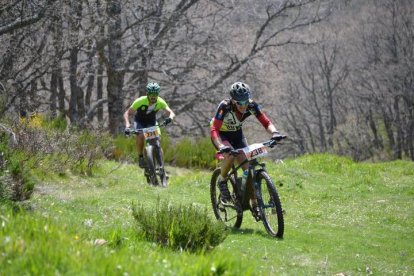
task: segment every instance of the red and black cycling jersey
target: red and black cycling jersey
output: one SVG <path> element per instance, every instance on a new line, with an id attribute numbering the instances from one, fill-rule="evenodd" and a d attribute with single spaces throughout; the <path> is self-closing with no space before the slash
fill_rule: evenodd
<path id="1" fill-rule="evenodd" d="M 258 119 L 266 130 L 271 122 L 265 114 L 261 111 L 261 107 L 254 101 L 250 98 L 246 111 L 243 113 L 239 112 L 236 106 L 232 103 L 230 99 L 226 99 L 221 102 L 218 107 L 215 115 L 211 122 L 211 138 L 215 138 L 219 136 L 219 132 L 235 132 L 241 130 L 243 122 L 251 115 L 253 115 Z"/>

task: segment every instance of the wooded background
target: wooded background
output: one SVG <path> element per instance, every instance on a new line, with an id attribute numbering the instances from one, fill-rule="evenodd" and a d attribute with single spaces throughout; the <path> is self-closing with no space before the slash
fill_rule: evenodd
<path id="1" fill-rule="evenodd" d="M 73 126 L 90 129 L 105 129 L 114 135 L 121 133 L 124 128 L 122 114 L 135 98 L 145 94 L 146 83 L 152 80 L 161 84 L 161 95 L 178 116 L 170 134 L 174 137 L 190 136 L 199 137 L 209 135 L 208 123 L 220 101 L 228 96 L 229 86 L 236 81 L 246 82 L 253 89 L 253 98 L 261 105 L 280 131 L 289 135 L 291 141 L 281 154 L 291 156 L 314 152 L 330 152 L 350 156 L 356 160 L 387 160 L 407 158 L 414 159 L 414 1 L 408 0 L 168 0 L 0 0 L 0 118 L 17 121 L 19 117 L 34 114 L 44 114 L 51 118 L 62 116 Z M 253 140 L 262 128 L 254 119 L 249 121 L 246 135 Z"/>

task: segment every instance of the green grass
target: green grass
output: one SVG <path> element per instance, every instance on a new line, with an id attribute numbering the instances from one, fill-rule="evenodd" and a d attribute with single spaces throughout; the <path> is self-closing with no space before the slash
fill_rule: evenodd
<path id="1" fill-rule="evenodd" d="M 241 229 L 232 231 L 222 243 L 209 252 L 191 253 L 172 250 L 144 240 L 137 233 L 132 211 L 133 204 L 155 207 L 159 200 L 169 202 L 175 206 L 192 204 L 211 210 L 209 195 L 210 172 L 181 169 L 170 167 L 170 184 L 168 188 L 149 187 L 145 182 L 142 172 L 137 166 L 104 161 L 92 177 L 83 177 L 70 174 L 37 176 L 41 180 L 30 201 L 25 203 L 31 210 L 17 212 L 6 205 L 0 205 L 0 275 L 42 274 L 47 275 L 63 274 L 68 275 L 151 275 L 155 274 L 202 275 L 333 275 L 341 273 L 345 275 L 414 275 L 414 163 L 401 161 L 375 164 L 367 163 L 355 163 L 348 159 L 329 155 L 309 155 L 296 159 L 287 160 L 282 164 L 267 163 L 268 171 L 276 183 L 285 211 L 285 236 L 283 240 L 271 238 L 266 232 L 262 224 L 257 222 L 246 212 Z M 97 245 L 104 240 L 104 245 Z"/>

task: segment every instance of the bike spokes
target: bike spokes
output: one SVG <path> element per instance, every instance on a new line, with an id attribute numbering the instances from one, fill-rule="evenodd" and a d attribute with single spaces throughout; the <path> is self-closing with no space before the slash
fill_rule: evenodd
<path id="1" fill-rule="evenodd" d="M 227 226 L 239 228 L 242 222 L 243 214 L 241 208 L 237 208 L 233 202 L 235 202 L 234 197 L 235 196 L 233 186 L 233 182 L 228 183 L 229 189 L 232 196 L 232 201 L 227 204 L 222 204 L 220 200 L 220 191 L 218 187 L 218 177 L 220 173 L 220 169 L 213 171 L 213 174 L 210 185 L 210 193 L 212 205 L 215 215 L 217 219 L 223 221 Z"/>
<path id="2" fill-rule="evenodd" d="M 267 231 L 270 235 L 275 236 L 282 238 L 284 231 L 284 224 L 283 213 L 281 203 L 275 187 L 271 179 L 267 173 L 262 171 L 257 175 L 257 179 L 259 186 L 259 190 L 260 198 L 258 199 L 260 212 L 262 217 L 263 223 Z"/>
<path id="3" fill-rule="evenodd" d="M 146 174 L 147 178 L 148 181 L 149 178 L 149 183 L 155 186 L 161 185 L 163 187 L 167 187 L 168 185 L 168 180 L 163 164 L 162 159 L 162 155 L 160 152 L 161 148 L 158 146 L 149 146 L 146 148 L 148 168 L 147 172 L 148 176 Z"/>

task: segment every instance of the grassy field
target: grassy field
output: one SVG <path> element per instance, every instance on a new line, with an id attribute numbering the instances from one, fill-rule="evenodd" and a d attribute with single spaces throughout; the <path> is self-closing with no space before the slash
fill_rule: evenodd
<path id="1" fill-rule="evenodd" d="M 348 159 L 327 155 L 313 155 L 285 161 L 281 164 L 268 163 L 268 169 L 277 186 L 285 212 L 285 236 L 282 241 L 269 236 L 260 222 L 256 222 L 247 211 L 240 230 L 232 230 L 224 242 L 210 252 L 198 253 L 177 252 L 143 240 L 137 235 L 131 209 L 133 204 L 145 204 L 149 208 L 157 203 L 158 199 L 175 204 L 195 204 L 210 211 L 213 219 L 209 196 L 209 184 L 210 172 L 181 169 L 170 167 L 170 185 L 167 189 L 146 186 L 142 172 L 137 166 L 106 161 L 101 164 L 101 169 L 92 177 L 44 175 L 39 174 L 40 181 L 31 200 L 24 203 L 29 212 L 15 212 L 6 205 L 0 205 L 0 275 L 103 275 L 223 275 L 414 275 L 414 163 L 400 161 L 376 164 L 352 162 Z"/>

